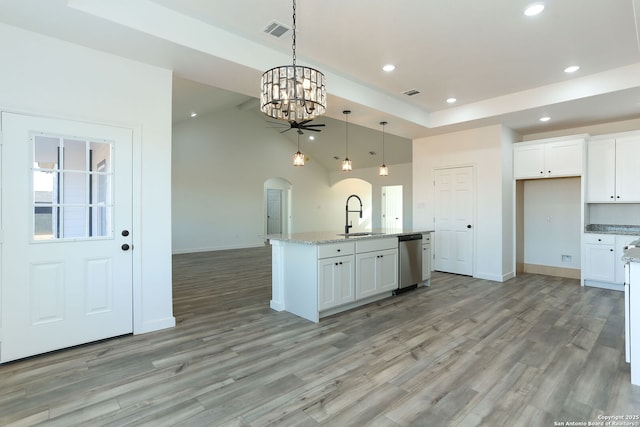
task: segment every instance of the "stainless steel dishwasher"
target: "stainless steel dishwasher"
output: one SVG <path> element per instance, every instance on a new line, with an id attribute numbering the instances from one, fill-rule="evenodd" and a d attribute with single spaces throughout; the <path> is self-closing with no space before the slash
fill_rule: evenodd
<path id="1" fill-rule="evenodd" d="M 399 259 L 399 285 L 396 293 L 411 289 L 416 287 L 418 283 L 422 281 L 422 234 L 411 234 L 398 237 L 399 243 L 399 249 L 398 253 Z"/>

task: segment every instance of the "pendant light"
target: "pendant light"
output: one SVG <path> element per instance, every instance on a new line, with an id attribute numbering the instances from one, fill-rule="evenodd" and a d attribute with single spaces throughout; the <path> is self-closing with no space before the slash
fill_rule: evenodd
<path id="1" fill-rule="evenodd" d="M 269 70 L 264 73 L 261 80 L 260 108 L 263 113 L 275 119 L 290 121 L 312 120 L 326 112 L 326 90 L 324 74 L 314 68 L 296 65 L 296 1 L 293 0 L 293 42 L 292 46 L 293 54 L 293 64 L 276 67 Z"/>
<path id="2" fill-rule="evenodd" d="M 384 139 L 385 135 L 385 125 L 388 123 L 385 121 L 383 121 L 379 123 L 382 125 L 382 164 L 379 169 L 379 175 L 382 176 L 388 176 L 389 170 L 388 172 L 388 168 L 385 163 L 385 143 Z"/>
<path id="3" fill-rule="evenodd" d="M 300 152 L 300 136 L 298 133 L 297 140 L 298 144 L 298 148 L 296 153 L 294 153 L 293 160 L 293 166 L 304 166 L 304 162 L 305 162 L 303 153 Z"/>
<path id="4" fill-rule="evenodd" d="M 349 110 L 344 110 L 343 113 L 344 114 L 346 119 L 345 123 L 346 123 L 345 127 L 346 131 L 346 154 L 345 158 L 342 163 L 342 171 L 343 171 L 347 172 L 352 171 L 352 163 L 350 159 L 348 157 L 348 115 L 352 112 Z"/>

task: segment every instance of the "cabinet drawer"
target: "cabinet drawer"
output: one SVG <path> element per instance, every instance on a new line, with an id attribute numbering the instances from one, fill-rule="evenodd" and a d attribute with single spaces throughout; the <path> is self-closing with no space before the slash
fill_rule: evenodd
<path id="1" fill-rule="evenodd" d="M 422 244 L 430 244 L 431 242 L 431 233 L 427 233 L 422 235 Z"/>
<path id="2" fill-rule="evenodd" d="M 362 240 L 356 242 L 356 253 L 360 253 L 390 249 L 398 248 L 398 239 L 394 237 L 394 238 L 373 239 L 369 240 Z"/>
<path id="3" fill-rule="evenodd" d="M 615 235 L 593 234 L 584 234 L 584 243 L 589 244 L 593 244 L 614 245 L 615 243 Z"/>
<path id="4" fill-rule="evenodd" d="M 343 243 L 337 243 L 318 245 L 318 259 L 346 255 L 350 255 L 354 254 L 354 242 L 345 242 Z"/>

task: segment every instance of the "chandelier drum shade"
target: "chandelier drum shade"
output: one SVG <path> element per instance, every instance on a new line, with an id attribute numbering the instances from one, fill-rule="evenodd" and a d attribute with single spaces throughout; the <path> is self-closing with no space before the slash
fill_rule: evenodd
<path id="1" fill-rule="evenodd" d="M 292 65 L 287 65 L 275 67 L 265 72 L 261 79 L 260 107 L 262 112 L 275 119 L 291 121 L 310 120 L 326 113 L 326 80 L 324 74 L 314 68 L 296 65 L 296 1 L 293 0 L 293 42 L 292 46 L 293 54 Z"/>

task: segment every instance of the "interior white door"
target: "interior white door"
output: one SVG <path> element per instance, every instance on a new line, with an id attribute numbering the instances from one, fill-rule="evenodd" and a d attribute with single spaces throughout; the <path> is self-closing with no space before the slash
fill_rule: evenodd
<path id="1" fill-rule="evenodd" d="M 439 271 L 465 275 L 473 275 L 473 217 L 474 195 L 473 166 L 455 168 L 439 169 L 435 171 L 435 252 L 434 269 Z"/>
<path id="2" fill-rule="evenodd" d="M 283 190 L 277 189 L 267 189 L 267 234 L 280 234 L 282 231 L 282 196 Z"/>
<path id="3" fill-rule="evenodd" d="M 381 189 L 381 204 L 382 210 L 381 227 L 384 229 L 403 229 L 403 189 L 402 185 L 396 185 L 394 186 L 383 186 Z"/>
<path id="4" fill-rule="evenodd" d="M 63 348 L 132 332 L 133 321 L 132 304 L 132 130 L 64 120 L 5 113 L 1 114 L 1 126 L 3 134 L 1 183 L 3 188 L 1 217 L 4 236 L 2 247 L 1 303 L 2 339 L 0 363 Z"/>

